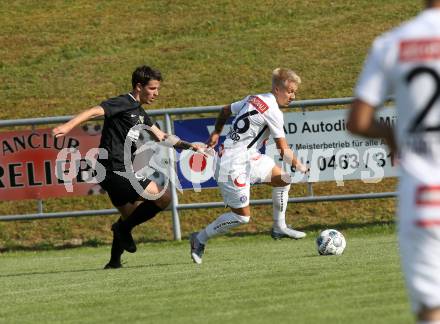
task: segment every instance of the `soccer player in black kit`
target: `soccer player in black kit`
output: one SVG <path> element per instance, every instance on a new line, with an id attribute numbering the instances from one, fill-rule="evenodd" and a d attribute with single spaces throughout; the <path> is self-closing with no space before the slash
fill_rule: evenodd
<path id="1" fill-rule="evenodd" d="M 106 171 L 104 180 L 99 184 L 107 191 L 112 203 L 122 215 L 117 222 L 112 225 L 113 237 L 110 260 L 106 265 L 104 269 L 121 268 L 121 256 L 124 250 L 134 254 L 136 247 L 131 232 L 134 227 L 149 220 L 170 204 L 171 194 L 168 188 L 164 190 L 159 184 L 135 173 L 133 168 L 126 169 L 127 156 L 124 164 L 124 143 L 129 143 L 128 153 L 129 157 L 133 162 L 137 142 L 142 133 L 142 128 L 147 129 L 149 134 L 157 141 L 166 146 L 203 152 L 203 148 L 181 140 L 176 136 L 164 133 L 152 122 L 148 115 L 142 107 L 143 104 L 152 104 L 158 96 L 162 77 L 160 71 L 146 66 L 140 66 L 132 73 L 132 91 L 104 101 L 99 105 L 86 110 L 67 122 L 53 129 L 54 136 L 59 137 L 64 136 L 81 123 L 97 117 L 104 116 L 104 124 L 101 137 L 100 148 L 105 150 L 109 156 L 105 159 L 100 156 L 98 162 L 102 164 Z M 126 153 L 127 154 L 127 145 L 125 145 Z"/>

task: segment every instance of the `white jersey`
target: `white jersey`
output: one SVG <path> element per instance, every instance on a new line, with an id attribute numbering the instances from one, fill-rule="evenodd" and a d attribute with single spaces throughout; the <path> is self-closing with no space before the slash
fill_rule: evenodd
<path id="1" fill-rule="evenodd" d="M 400 164 L 402 168 L 399 190 L 399 241 L 403 268 L 413 310 L 417 314 L 423 307 L 434 308 L 440 306 L 440 259 L 438 251 L 440 250 L 440 220 L 439 216 L 440 196 L 439 184 L 440 180 L 440 9 L 427 9 L 412 20 L 398 28 L 378 38 L 374 43 L 357 86 L 355 96 L 373 106 L 380 106 L 388 94 L 395 93 L 397 113 L 397 124 L 394 130 L 400 150 Z"/>
<path id="2" fill-rule="evenodd" d="M 396 137 L 401 153 L 400 164 L 405 171 L 420 179 L 440 181 L 440 9 L 427 9 L 412 20 L 376 39 L 373 45 L 356 88 L 354 95 L 372 106 L 380 106 L 389 94 L 395 94 L 397 113 L 397 124 L 395 128 Z"/>
<path id="3" fill-rule="evenodd" d="M 285 138 L 283 114 L 280 110 L 273 93 L 255 95 L 246 97 L 242 100 L 231 104 L 232 113 L 236 116 L 233 121 L 229 132 L 223 144 L 225 149 L 250 151 L 259 149 L 269 137 L 271 135 L 275 138 Z"/>

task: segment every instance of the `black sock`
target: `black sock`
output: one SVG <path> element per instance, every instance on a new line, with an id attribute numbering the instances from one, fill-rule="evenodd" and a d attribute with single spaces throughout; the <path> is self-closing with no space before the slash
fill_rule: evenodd
<path id="1" fill-rule="evenodd" d="M 114 238 L 113 238 L 111 250 L 111 255 L 110 262 L 113 263 L 120 263 L 121 261 L 121 255 L 123 254 L 124 250 L 121 246 L 119 242 L 119 241 Z"/>
<path id="2" fill-rule="evenodd" d="M 112 249 L 110 253 L 110 262 L 115 263 L 121 263 L 121 256 L 123 252 L 124 254 L 124 250 L 119 242 L 113 238 L 112 247 Z"/>
<path id="3" fill-rule="evenodd" d="M 131 231 L 134 227 L 147 221 L 155 217 L 157 213 L 161 211 L 162 209 L 156 205 L 153 201 L 146 200 L 137 207 L 125 220 L 121 221 L 121 225 L 125 230 Z"/>

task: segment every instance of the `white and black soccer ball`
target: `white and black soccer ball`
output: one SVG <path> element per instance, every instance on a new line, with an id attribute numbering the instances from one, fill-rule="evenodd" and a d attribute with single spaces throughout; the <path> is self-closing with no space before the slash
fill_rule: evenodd
<path id="1" fill-rule="evenodd" d="M 165 186 L 166 178 L 164 174 L 158 171 L 154 171 L 148 178 L 153 181 L 160 186 L 163 187 Z"/>
<path id="2" fill-rule="evenodd" d="M 346 241 L 344 235 L 340 232 L 336 230 L 332 229 L 326 229 L 319 234 L 316 240 L 317 248 L 319 255 L 341 255 L 346 247 Z"/>

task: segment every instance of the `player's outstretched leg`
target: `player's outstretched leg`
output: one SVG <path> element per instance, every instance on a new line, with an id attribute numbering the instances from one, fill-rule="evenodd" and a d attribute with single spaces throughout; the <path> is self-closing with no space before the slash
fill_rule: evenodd
<path id="1" fill-rule="evenodd" d="M 132 253 L 136 252 L 137 248 L 131 233 L 131 229 L 126 222 L 119 219 L 117 222 L 112 225 L 112 228 L 113 234 L 117 241 L 120 242 L 121 247 L 128 252 Z"/>
<path id="2" fill-rule="evenodd" d="M 195 263 L 200 264 L 202 263 L 202 258 L 205 248 L 206 242 L 211 238 L 217 235 L 226 233 L 233 228 L 249 222 L 250 216 L 244 216 L 234 213 L 232 211 L 221 215 L 213 222 L 209 224 L 206 228 L 199 232 L 191 234 L 190 239 L 191 257 Z"/>
<path id="3" fill-rule="evenodd" d="M 271 232 L 271 237 L 274 239 L 289 238 L 296 239 L 300 239 L 306 237 L 306 233 L 299 231 L 295 230 L 286 224 L 285 217 L 286 210 L 289 196 L 288 193 L 291 185 L 280 187 L 275 187 L 272 189 L 273 211 L 273 226 Z"/>
<path id="4" fill-rule="evenodd" d="M 132 236 L 131 232 L 134 227 L 139 225 L 151 219 L 157 215 L 160 211 L 164 209 L 163 206 L 158 206 L 155 201 L 145 200 L 136 207 L 136 208 L 126 219 L 122 220 L 121 219 L 112 226 L 112 230 L 120 242 L 123 249 L 128 252 L 133 253 L 137 250 L 135 242 Z"/>

